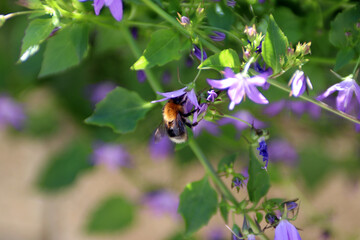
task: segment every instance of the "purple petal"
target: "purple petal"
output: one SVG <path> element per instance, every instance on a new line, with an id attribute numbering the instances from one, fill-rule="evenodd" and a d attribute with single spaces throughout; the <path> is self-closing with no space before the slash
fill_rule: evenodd
<path id="1" fill-rule="evenodd" d="M 136 72 L 138 81 L 141 83 L 143 83 L 146 79 L 147 78 L 144 70 L 140 70 Z"/>
<path id="2" fill-rule="evenodd" d="M 4 127 L 10 125 L 16 129 L 20 130 L 24 125 L 25 124 L 26 116 L 22 105 L 15 101 L 14 100 L 14 99 L 9 96 L 5 94 L 1 94 L 0 97 L 0 127 Z"/>
<path id="3" fill-rule="evenodd" d="M 297 230 L 291 223 L 286 220 L 281 220 L 275 230 L 275 235 L 274 240 L 301 240 L 301 238 Z"/>
<path id="4" fill-rule="evenodd" d="M 96 15 L 99 15 L 100 13 L 100 11 L 103 7 L 105 3 L 105 0 L 94 0 L 94 10 Z"/>
<path id="5" fill-rule="evenodd" d="M 303 113 L 307 110 L 307 106 L 308 107 L 306 103 L 302 101 L 289 101 L 288 104 L 289 102 L 289 107 L 295 114 L 300 115 L 305 114 Z"/>
<path id="6" fill-rule="evenodd" d="M 236 78 L 236 76 L 234 72 L 233 72 L 231 68 L 227 67 L 224 69 L 224 74 L 225 78 Z"/>
<path id="7" fill-rule="evenodd" d="M 345 112 L 347 110 L 348 106 L 353 94 L 353 90 L 351 88 L 346 90 L 341 91 L 340 90 L 336 99 L 336 105 L 338 110 Z"/>
<path id="8" fill-rule="evenodd" d="M 333 85 L 326 90 L 323 94 L 319 95 L 316 99 L 320 101 L 327 97 L 331 94 L 335 92 L 336 91 L 344 90 L 343 89 L 343 85 L 342 83 L 344 82 L 339 82 L 341 83 L 338 83 L 334 85 Z"/>
<path id="9" fill-rule="evenodd" d="M 113 0 L 111 4 L 109 5 L 108 6 L 112 15 L 117 21 L 121 21 L 123 16 L 123 7 L 122 0 Z"/>
<path id="10" fill-rule="evenodd" d="M 305 76 L 303 72 L 300 72 L 300 73 L 296 75 L 292 81 L 292 93 L 294 97 L 298 97 L 304 93 L 306 86 L 305 80 Z"/>
<path id="11" fill-rule="evenodd" d="M 265 123 L 262 122 L 258 120 L 249 113 L 248 111 L 243 110 L 234 114 L 233 116 L 243 120 L 253 125 L 255 128 L 260 129 L 265 127 Z M 239 131 L 243 130 L 249 127 L 248 125 L 243 122 L 239 121 L 235 119 L 227 118 L 223 118 L 218 121 L 219 125 L 233 124 Z"/>
<path id="12" fill-rule="evenodd" d="M 220 129 L 219 131 L 218 125 L 212 122 L 204 120 L 201 120 L 196 127 L 193 128 L 193 133 L 196 138 L 203 130 L 205 130 L 211 134 L 215 136 L 219 135 L 220 133 Z"/>
<path id="13" fill-rule="evenodd" d="M 284 100 L 279 100 L 281 101 L 274 102 L 270 104 L 266 107 L 264 109 L 263 113 L 270 116 L 274 116 L 280 113 L 286 105 L 286 101 Z"/>
<path id="14" fill-rule="evenodd" d="M 185 90 L 188 88 L 186 87 L 183 88 L 175 91 L 162 93 L 161 92 L 157 92 L 157 94 L 161 95 L 167 98 L 175 98 L 185 94 L 186 92 Z"/>
<path id="15" fill-rule="evenodd" d="M 155 142 L 155 140 L 156 139 L 152 138 L 149 145 L 150 155 L 152 159 L 157 161 L 166 159 L 170 157 L 173 153 L 174 151 L 174 147 L 171 141 L 168 137 L 162 137 L 159 142 Z"/>
<path id="16" fill-rule="evenodd" d="M 224 40 L 226 36 L 225 33 L 217 31 L 213 31 L 214 34 L 209 36 L 213 41 L 222 41 Z"/>
<path id="17" fill-rule="evenodd" d="M 219 89 L 225 89 L 230 87 L 235 84 L 239 81 L 237 78 L 226 78 L 222 80 L 219 80 L 207 79 L 208 84 L 213 87 Z"/>
<path id="18" fill-rule="evenodd" d="M 360 87 L 355 81 L 355 79 L 353 83 L 354 89 L 354 90 L 358 103 L 360 103 Z"/>
<path id="19" fill-rule="evenodd" d="M 281 161 L 292 166 L 296 163 L 298 159 L 298 155 L 295 149 L 289 142 L 282 140 L 273 140 L 268 144 L 268 148 L 269 158 L 274 162 L 279 162 Z"/>
<path id="20" fill-rule="evenodd" d="M 236 104 L 242 103 L 241 102 L 245 95 L 245 89 L 243 85 L 237 84 L 235 85 L 234 85 L 228 89 L 228 93 L 229 97 L 233 103 L 234 102 Z M 231 110 L 234 108 L 232 107 L 233 108 L 229 110 Z"/>
<path id="21" fill-rule="evenodd" d="M 250 99 L 256 103 L 261 104 L 267 104 L 269 103 L 267 99 L 259 92 L 255 86 L 250 85 L 245 89 L 246 93 Z"/>
<path id="22" fill-rule="evenodd" d="M 88 86 L 88 87 L 86 90 L 90 96 L 90 100 L 93 105 L 97 104 L 99 102 L 105 98 L 109 92 L 116 88 L 116 84 L 112 82 L 108 81 L 103 81 L 105 82 L 102 82 Z"/>
<path id="23" fill-rule="evenodd" d="M 169 214 L 175 218 L 179 217 L 177 210 L 179 204 L 179 200 L 178 196 L 174 193 L 167 190 L 157 190 L 159 191 L 155 191 L 147 193 L 145 197 L 144 197 L 142 201 L 144 205 L 150 209 L 156 215 L 160 215 Z"/>
<path id="24" fill-rule="evenodd" d="M 267 77 L 271 75 L 272 74 L 272 70 L 270 68 L 268 71 L 252 77 L 247 79 L 247 80 L 249 83 L 250 84 L 258 86 L 262 86 L 266 83 Z"/>
<path id="25" fill-rule="evenodd" d="M 203 61 L 207 59 L 207 55 L 204 49 L 201 53 L 201 51 L 200 48 L 195 45 L 192 46 L 194 47 L 193 54 L 201 61 Z"/>
<path id="26" fill-rule="evenodd" d="M 191 91 L 187 93 L 187 97 L 191 103 L 195 106 L 195 110 L 196 109 L 200 108 L 197 98 L 196 94 L 193 88 Z"/>

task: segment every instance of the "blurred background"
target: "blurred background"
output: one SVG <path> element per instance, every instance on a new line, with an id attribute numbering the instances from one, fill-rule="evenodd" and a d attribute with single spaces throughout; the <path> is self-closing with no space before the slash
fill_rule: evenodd
<path id="1" fill-rule="evenodd" d="M 152 136 L 161 121 L 161 105 L 155 106 L 139 124 L 135 132 L 122 135 L 113 133 L 110 129 L 85 125 L 84 120 L 91 115 L 97 102 L 104 98 L 109 91 L 119 86 L 138 92 L 145 101 L 157 99 L 146 80 L 144 73 L 128 70 L 135 60 L 121 35 L 113 31 L 99 27 L 90 32 L 90 49 L 86 58 L 81 64 L 62 73 L 38 79 L 45 43 L 41 46 L 40 51 L 24 63 L 16 64 L 20 54 L 21 41 L 28 23 L 25 15 L 7 21 L 0 31 L 0 240 L 19 240 L 144 239 L 150 240 L 167 239 L 183 239 L 184 223 L 176 212 L 179 196 L 187 183 L 201 179 L 204 175 L 204 170 L 188 147 L 177 149 L 165 139 L 160 145 L 153 145 Z M 358 225 L 360 221 L 359 188 L 360 165 L 359 136 L 353 124 L 349 122 L 306 103 L 295 101 L 285 93 L 273 88 L 263 93 L 272 103 L 267 107 L 257 106 L 246 100 L 233 114 L 270 130 L 269 148 L 270 162 L 268 169 L 272 185 L 268 197 L 294 199 L 299 198 L 300 208 L 298 219 L 293 224 L 299 228 L 302 239 L 360 239 Z M 334 65 L 317 61 L 317 57 L 334 59 L 336 52 L 328 41 L 328 29 L 320 32 L 312 24 L 302 25 L 300 17 L 304 8 L 297 12 L 290 6 L 279 0 L 274 17 L 292 43 L 299 41 L 312 41 L 312 62 L 304 66 L 304 70 L 313 82 L 314 89 L 309 95 L 316 96 L 338 80 L 328 71 Z M 235 169 L 239 172 L 246 171 L 248 159 L 247 147 L 240 135 L 249 129 L 230 121 L 219 121 L 216 125 L 199 127 L 194 134 L 215 167 L 224 155 L 237 153 Z M 181 87 L 178 81 L 178 68 L 181 81 L 187 83 L 196 76 L 198 61 L 192 57 L 190 51 L 179 60 L 153 71 L 166 90 L 171 91 Z M 218 214 L 191 239 L 230 239 L 231 234 Z M 127 216 L 125 220 L 114 215 L 114 221 L 120 222 L 121 226 L 106 226 L 109 231 L 102 231 L 101 216 L 117 211 L 116 201 L 129 208 L 122 209 Z M 144 49 L 153 28 L 132 29 L 133 35 L 139 45 Z M 0 13 L 9 13 L 25 9 L 11 1 L 1 1 Z M 205 71 L 200 76 L 198 89 L 207 88 L 205 78 L 220 78 L 216 72 Z M 245 187 L 239 193 L 233 188 L 233 193 L 239 200 L 247 196 Z M 341 68 L 342 76 L 351 73 L 354 64 Z M 281 76 L 280 81 L 287 82 L 290 77 L 291 73 Z M 243 220 L 235 218 L 231 220 L 241 226 Z M 222 178 L 230 187 L 231 179 Z M 273 237 L 273 229 L 266 232 Z M 329 98 L 328 103 L 333 104 L 334 99 Z M 335 16 L 339 12 L 334 11 L 330 16 Z M 223 103 L 225 110 L 229 103 Z M 228 38 L 226 44 L 232 44 Z"/>

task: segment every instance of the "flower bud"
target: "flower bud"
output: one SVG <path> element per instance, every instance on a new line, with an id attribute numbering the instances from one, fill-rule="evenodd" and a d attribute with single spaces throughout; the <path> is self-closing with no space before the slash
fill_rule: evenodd
<path id="1" fill-rule="evenodd" d="M 244 32 L 248 37 L 252 37 L 256 35 L 257 33 L 255 24 L 254 23 L 252 27 L 245 26 L 245 28 Z"/>

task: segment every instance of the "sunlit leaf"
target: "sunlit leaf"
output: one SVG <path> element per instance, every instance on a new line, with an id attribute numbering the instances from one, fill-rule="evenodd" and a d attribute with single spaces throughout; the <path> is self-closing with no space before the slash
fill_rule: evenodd
<path id="1" fill-rule="evenodd" d="M 198 68 L 201 69 L 214 69 L 219 71 L 223 71 L 226 67 L 232 68 L 234 72 L 239 72 L 241 63 L 240 62 L 238 54 L 232 49 L 228 49 L 224 50 L 219 53 L 213 55 L 206 59 Z"/>

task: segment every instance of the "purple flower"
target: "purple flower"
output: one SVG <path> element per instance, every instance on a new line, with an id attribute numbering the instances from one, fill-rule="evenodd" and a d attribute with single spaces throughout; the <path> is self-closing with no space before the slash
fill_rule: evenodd
<path id="1" fill-rule="evenodd" d="M 206 50 L 201 51 L 200 48 L 195 45 L 193 45 L 193 50 L 192 52 L 195 56 L 197 58 L 201 61 L 203 61 L 207 59 L 207 55 L 205 51 Z"/>
<path id="2" fill-rule="evenodd" d="M 358 132 L 360 132 L 360 124 L 355 124 L 355 130 Z M 360 113 L 359 111 L 358 119 L 360 119 Z"/>
<path id="3" fill-rule="evenodd" d="M 236 4 L 236 1 L 234 0 L 228 0 L 227 2 L 227 6 L 234 8 Z"/>
<path id="4" fill-rule="evenodd" d="M 194 61 L 192 57 L 190 56 L 189 56 L 185 59 L 185 63 L 186 67 L 190 68 L 191 67 L 193 66 Z"/>
<path id="5" fill-rule="evenodd" d="M 287 141 L 281 140 L 274 140 L 268 143 L 268 152 L 273 162 L 282 161 L 291 165 L 295 165 L 298 159 L 298 155 L 296 151 L 293 146 L 288 143 Z"/>
<path id="6" fill-rule="evenodd" d="M 295 209 L 299 206 L 298 205 L 296 202 L 290 201 L 292 202 L 286 202 L 285 204 L 288 211 L 290 211 Z"/>
<path id="7" fill-rule="evenodd" d="M 232 179 L 231 188 L 234 188 L 234 186 L 237 190 L 238 193 L 241 187 L 242 188 L 244 185 L 244 181 L 239 177 L 235 177 Z"/>
<path id="8" fill-rule="evenodd" d="M 162 77 L 162 82 L 167 85 L 168 84 L 171 82 L 171 77 L 172 79 L 171 73 L 167 70 L 163 72 Z"/>
<path id="9" fill-rule="evenodd" d="M 297 70 L 296 70 L 294 74 L 292 76 L 289 82 L 289 86 L 291 83 L 292 92 L 292 94 L 294 97 L 298 97 L 304 93 L 308 86 L 311 89 L 313 89 L 312 85 L 309 78 L 307 77 L 303 71 Z"/>
<path id="10" fill-rule="evenodd" d="M 336 84 L 327 89 L 324 93 L 317 97 L 317 100 L 321 101 L 322 100 L 330 95 L 336 91 L 338 91 L 338 95 L 336 101 L 336 105 L 338 110 L 345 112 L 348 110 L 354 92 L 357 99 L 358 103 L 360 103 L 360 87 L 352 77 L 352 75 L 348 75 L 350 76 L 345 77 L 342 82 Z"/>
<path id="11" fill-rule="evenodd" d="M 96 15 L 99 15 L 101 10 L 104 6 L 108 7 L 112 15 L 117 21 L 121 21 L 123 16 L 123 5 L 122 0 L 94 0 L 94 10 Z"/>
<path id="12" fill-rule="evenodd" d="M 106 82 L 103 82 L 95 84 L 89 86 L 87 90 L 90 92 L 90 100 L 93 105 L 97 104 L 99 102 L 106 97 L 106 95 L 114 89 L 116 88 L 116 85 L 112 82 L 108 81 L 104 81 Z"/>
<path id="13" fill-rule="evenodd" d="M 0 128 L 5 127 L 10 125 L 16 129 L 21 129 L 23 126 L 25 122 L 26 118 L 26 116 L 24 112 L 23 106 L 15 101 L 11 97 L 6 95 L 7 94 L 1 94 L 0 97 Z"/>
<path id="14" fill-rule="evenodd" d="M 166 190 L 156 190 L 158 191 L 153 191 L 146 194 L 142 201 L 145 206 L 151 210 L 154 214 L 158 216 L 160 215 L 169 214 L 174 217 L 177 218 L 179 217 L 177 210 L 179 204 L 179 200 L 178 196 L 174 193 L 170 191 Z"/>
<path id="15" fill-rule="evenodd" d="M 220 89 L 228 89 L 228 94 L 231 101 L 229 106 L 229 110 L 233 110 L 236 104 L 239 104 L 244 99 L 246 95 L 254 102 L 260 104 L 267 104 L 268 100 L 257 90 L 256 86 L 263 86 L 266 82 L 266 78 L 272 73 L 268 72 L 264 73 L 251 77 L 247 76 L 247 72 L 249 65 L 248 63 L 243 72 L 235 75 L 233 71 L 229 68 L 225 68 L 225 72 L 224 73 L 225 79 L 217 80 L 207 79 L 207 81 L 212 87 Z"/>
<path id="16" fill-rule="evenodd" d="M 184 16 L 182 16 L 181 19 L 181 23 L 184 25 L 190 24 L 190 21 L 188 17 Z"/>
<path id="17" fill-rule="evenodd" d="M 150 155 L 152 159 L 157 161 L 166 159 L 172 155 L 174 151 L 174 148 L 172 143 L 170 139 L 165 137 L 163 138 L 162 138 L 157 142 L 156 143 L 154 138 L 152 138 L 149 145 Z"/>
<path id="18" fill-rule="evenodd" d="M 259 156 L 260 154 L 263 158 L 263 162 L 265 162 L 265 164 L 264 169 L 267 170 L 268 163 L 269 159 L 269 153 L 268 155 L 267 145 L 265 141 L 264 137 L 260 137 L 262 138 L 259 138 L 259 147 L 257 149 L 259 152 Z"/>
<path id="19" fill-rule="evenodd" d="M 96 143 L 91 157 L 91 161 L 96 165 L 104 165 L 108 167 L 108 169 L 113 170 L 117 169 L 119 167 L 130 167 L 131 165 L 130 155 L 128 153 L 121 144 L 105 143 Z"/>
<path id="20" fill-rule="evenodd" d="M 297 230 L 289 221 L 285 220 L 281 220 L 275 230 L 275 235 L 274 240 L 301 240 L 301 238 Z"/>
<path id="21" fill-rule="evenodd" d="M 266 107 L 264 109 L 264 114 L 268 115 L 272 117 L 278 114 L 284 109 L 291 111 L 297 115 L 300 116 L 306 112 L 308 112 L 310 116 L 314 119 L 318 119 L 320 117 L 321 113 L 321 108 L 318 106 L 310 102 L 298 101 L 293 101 L 279 100 L 281 101 L 273 102 Z"/>
<path id="22" fill-rule="evenodd" d="M 194 128 L 193 126 L 193 133 L 195 137 L 199 136 L 202 131 L 205 130 L 211 134 L 215 136 L 218 136 L 220 133 L 220 131 L 217 124 L 213 123 L 214 122 L 207 121 L 203 119 L 204 120 L 199 121 L 198 126 L 197 124 Z"/>
<path id="23" fill-rule="evenodd" d="M 249 234 L 248 236 L 247 234 L 247 239 L 250 240 L 256 240 L 255 235 L 253 234 Z"/>
<path id="24" fill-rule="evenodd" d="M 207 101 L 212 102 L 214 102 L 218 95 L 217 94 L 212 88 L 211 90 L 207 91 L 208 94 Z"/>
<path id="25" fill-rule="evenodd" d="M 258 120 L 249 113 L 248 111 L 242 110 L 232 115 L 235 117 L 243 120 L 253 125 L 255 129 L 260 129 L 265 127 L 265 123 L 262 122 Z M 223 118 L 218 121 L 219 125 L 232 124 L 240 131 L 241 131 L 249 127 L 248 125 L 243 122 L 239 121 L 235 119 L 229 118 Z"/>
<path id="26" fill-rule="evenodd" d="M 213 31 L 213 35 L 208 36 L 214 41 L 222 41 L 224 40 L 226 36 L 225 33 L 217 31 Z"/>
<path id="27" fill-rule="evenodd" d="M 270 224 L 271 225 L 272 225 L 278 222 L 278 217 L 277 219 L 276 215 L 269 213 L 267 213 L 265 217 L 266 222 Z"/>
<path id="28" fill-rule="evenodd" d="M 226 239 L 226 238 L 222 229 L 220 228 L 216 228 L 214 229 L 210 229 L 212 230 L 208 233 L 208 237 L 205 239 L 212 240 L 222 240 Z"/>
<path id="29" fill-rule="evenodd" d="M 144 70 L 140 70 L 136 72 L 138 81 L 141 83 L 143 83 L 146 79 L 146 77 L 147 79 L 146 74 Z"/>
<path id="30" fill-rule="evenodd" d="M 138 39 L 138 28 L 136 27 L 131 27 L 130 29 L 132 37 L 136 40 Z"/>

